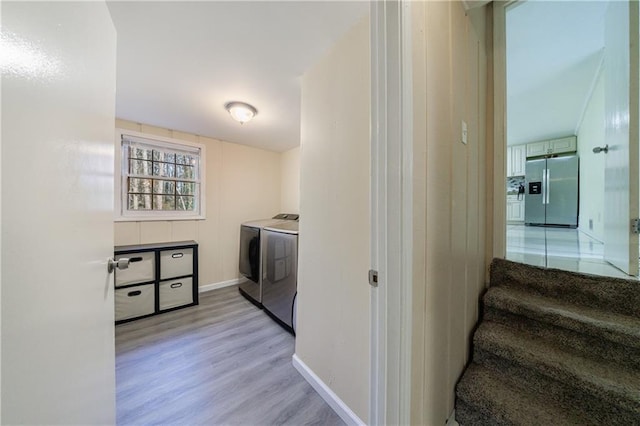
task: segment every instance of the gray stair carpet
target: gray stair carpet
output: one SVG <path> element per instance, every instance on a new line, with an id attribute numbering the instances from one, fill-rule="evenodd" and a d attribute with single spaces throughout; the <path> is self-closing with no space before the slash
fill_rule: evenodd
<path id="1" fill-rule="evenodd" d="M 473 337 L 472 358 L 456 387 L 456 419 L 460 425 L 640 425 L 640 282 L 540 268 L 495 258 L 491 265 L 490 286 L 483 298 L 483 315 Z"/>

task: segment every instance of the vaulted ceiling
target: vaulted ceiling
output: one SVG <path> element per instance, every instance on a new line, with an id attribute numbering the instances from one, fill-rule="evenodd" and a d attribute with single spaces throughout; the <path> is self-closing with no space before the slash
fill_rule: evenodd
<path id="1" fill-rule="evenodd" d="M 301 76 L 352 26 L 368 12 L 368 1 L 282 1 L 137 2 L 113 1 L 108 4 L 117 32 L 117 90 L 116 117 L 276 151 L 284 151 L 300 144 L 300 104 Z M 241 125 L 230 118 L 223 106 L 230 101 L 248 102 L 259 110 L 254 121 Z"/>
<path id="2" fill-rule="evenodd" d="M 507 140 L 510 145 L 576 134 L 602 64 L 604 48 L 604 18 L 608 1 L 527 1 L 516 5 L 507 11 Z"/>

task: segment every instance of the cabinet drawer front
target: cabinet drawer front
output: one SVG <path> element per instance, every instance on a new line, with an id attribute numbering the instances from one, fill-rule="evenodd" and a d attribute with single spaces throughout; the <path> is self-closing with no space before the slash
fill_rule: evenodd
<path id="1" fill-rule="evenodd" d="M 160 279 L 165 279 L 182 276 L 193 275 L 193 248 L 187 248 L 189 249 L 184 249 L 161 251 L 160 256 Z"/>
<path id="2" fill-rule="evenodd" d="M 115 290 L 115 320 L 117 321 L 152 314 L 155 312 L 155 291 L 154 284 L 144 285 Z"/>
<path id="3" fill-rule="evenodd" d="M 163 310 L 193 303 L 193 283 L 192 278 L 183 278 L 160 283 L 159 300 L 160 310 Z"/>
<path id="4" fill-rule="evenodd" d="M 115 286 L 118 287 L 129 284 L 139 283 L 153 281 L 155 278 L 155 252 L 151 251 L 152 252 L 134 253 L 122 254 L 115 256 L 115 260 L 122 258 L 129 258 L 131 261 L 128 269 L 121 270 L 117 269 L 115 271 Z"/>

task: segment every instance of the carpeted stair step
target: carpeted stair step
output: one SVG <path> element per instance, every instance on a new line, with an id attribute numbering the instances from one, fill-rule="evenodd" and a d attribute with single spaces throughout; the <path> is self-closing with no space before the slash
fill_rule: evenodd
<path id="1" fill-rule="evenodd" d="M 482 414 L 477 407 L 468 404 L 456 396 L 455 405 L 455 419 L 457 424 L 462 426 L 483 425 L 495 425 L 498 423 L 490 417 Z"/>
<path id="2" fill-rule="evenodd" d="M 593 395 L 587 390 L 581 390 L 563 383 L 529 368 L 524 368 L 494 354 L 481 352 L 479 359 L 482 366 L 497 371 L 504 380 L 519 388 L 521 392 L 533 395 L 542 395 L 546 398 L 554 401 L 559 405 L 571 410 L 577 409 L 598 425 L 638 425 L 640 421 L 638 413 L 623 409 L 615 405 L 606 404 L 599 398 Z"/>
<path id="3" fill-rule="evenodd" d="M 536 426 L 541 425 L 595 425 L 600 424 L 574 407 L 567 407 L 560 405 L 551 398 L 544 394 L 533 394 L 512 383 L 508 378 L 494 370 L 472 363 L 468 367 L 456 388 L 456 421 L 463 426 L 506 425 Z"/>
<path id="4" fill-rule="evenodd" d="M 490 288 L 485 295 L 484 300 L 485 311 L 484 320 L 499 322 L 515 329 L 526 331 L 537 336 L 582 352 L 587 356 L 609 362 L 613 361 L 640 370 L 640 319 L 622 315 L 609 313 L 596 309 L 573 305 L 568 303 L 525 292 L 519 289 L 499 286 Z"/>
<path id="5" fill-rule="evenodd" d="M 493 259 L 491 266 L 491 286 L 502 286 L 519 289 L 540 295 L 586 307 L 596 308 L 615 313 L 640 318 L 640 299 L 639 282 L 630 280 L 587 275 L 554 269 L 548 269 L 517 263 L 502 259 Z"/>
<path id="6" fill-rule="evenodd" d="M 640 371 L 620 365 L 596 361 L 592 359 L 565 349 L 536 336 L 490 321 L 483 321 L 474 336 L 474 362 L 480 364 L 484 362 L 494 367 L 507 370 L 515 368 L 532 371 L 518 375 L 525 380 L 522 385 L 545 392 L 569 395 L 573 394 L 590 396 L 585 401 L 592 411 L 605 413 L 607 418 L 617 417 L 640 420 Z M 553 380 L 542 383 L 533 383 L 536 374 Z M 558 389 L 552 390 L 548 387 L 554 384 Z M 511 379 L 518 379 L 517 375 L 512 375 Z"/>
<path id="7" fill-rule="evenodd" d="M 640 282 L 529 266 L 495 258 L 491 266 L 491 285 L 483 300 L 484 311 L 482 321 L 474 334 L 472 360 L 456 386 L 456 418 L 461 425 L 640 425 Z"/>

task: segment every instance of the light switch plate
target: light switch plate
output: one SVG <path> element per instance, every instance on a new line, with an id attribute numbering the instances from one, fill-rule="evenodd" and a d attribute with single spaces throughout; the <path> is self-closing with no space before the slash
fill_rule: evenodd
<path id="1" fill-rule="evenodd" d="M 467 144 L 468 138 L 467 124 L 463 119 L 462 123 L 461 140 L 461 141 L 463 144 Z"/>

